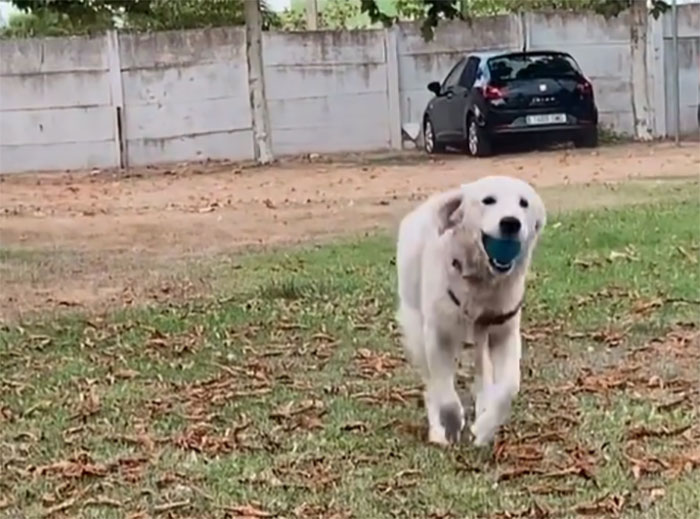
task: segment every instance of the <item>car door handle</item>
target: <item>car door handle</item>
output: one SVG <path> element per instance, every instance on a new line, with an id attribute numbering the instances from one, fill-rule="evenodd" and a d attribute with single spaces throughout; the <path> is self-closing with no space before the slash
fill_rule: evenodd
<path id="1" fill-rule="evenodd" d="M 454 94 L 451 90 L 446 93 L 447 100 L 448 99 L 449 99 L 453 98 Z"/>

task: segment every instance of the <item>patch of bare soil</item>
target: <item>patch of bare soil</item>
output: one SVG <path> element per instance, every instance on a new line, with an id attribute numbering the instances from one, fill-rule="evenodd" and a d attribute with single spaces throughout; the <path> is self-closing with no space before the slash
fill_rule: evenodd
<path id="1" fill-rule="evenodd" d="M 690 177 L 700 174 L 700 152 L 693 144 L 678 148 L 668 144 L 634 144 L 591 151 L 567 150 L 507 155 L 476 161 L 454 154 L 432 159 L 416 154 L 355 156 L 284 161 L 266 168 L 246 168 L 228 163 L 194 164 L 131 170 L 128 174 L 112 172 L 85 172 L 0 176 L 0 279 L 4 287 L 0 296 L 0 320 L 27 312 L 65 306 L 84 306 L 168 295 L 173 291 L 185 292 L 202 281 L 174 275 L 177 261 L 249 246 L 291 243 L 356 231 L 364 231 L 394 225 L 407 209 L 430 194 L 491 173 L 515 175 L 540 187 L 567 184 L 601 183 L 643 178 Z M 593 204 L 597 201 L 569 195 L 567 201 L 552 200 L 559 205 Z"/>

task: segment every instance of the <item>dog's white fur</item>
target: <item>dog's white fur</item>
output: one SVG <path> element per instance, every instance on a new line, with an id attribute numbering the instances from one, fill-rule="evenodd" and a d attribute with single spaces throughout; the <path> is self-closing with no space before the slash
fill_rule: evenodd
<path id="1" fill-rule="evenodd" d="M 543 201 L 529 184 L 511 177 L 491 176 L 431 197 L 403 218 L 400 226 L 397 247 L 399 306 L 397 315 L 407 356 L 419 372 L 425 384 L 425 401 L 429 423 L 429 441 L 441 444 L 457 442 L 465 423 L 464 411 L 455 388 L 457 358 L 464 344 L 469 342 L 475 346 L 475 418 L 471 428 L 475 445 L 484 445 L 492 440 L 497 430 L 508 418 L 512 400 L 519 391 L 521 347 L 519 305 L 524 295 L 525 277 L 537 239 L 545 224 L 546 216 Z M 482 243 L 482 234 L 500 238 L 499 222 L 507 216 L 519 219 L 522 226 L 517 236 L 523 246 L 521 252 L 508 272 L 498 272 L 491 264 Z M 516 314 L 501 324 L 484 324 L 487 315 L 505 315 L 515 310 Z M 449 288 L 459 304 L 448 292 Z"/>

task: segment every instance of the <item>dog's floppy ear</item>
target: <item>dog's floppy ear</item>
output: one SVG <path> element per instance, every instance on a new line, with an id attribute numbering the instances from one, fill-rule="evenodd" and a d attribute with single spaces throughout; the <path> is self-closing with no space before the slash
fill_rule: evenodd
<path id="1" fill-rule="evenodd" d="M 438 230 L 439 234 L 443 234 L 444 232 L 458 224 L 462 220 L 463 214 L 462 204 L 463 198 L 463 194 L 462 190 L 453 190 L 446 194 L 444 198 L 440 202 L 437 213 L 438 225 Z"/>
<path id="2" fill-rule="evenodd" d="M 537 219 L 536 223 L 535 228 L 538 233 L 543 231 L 547 221 L 546 209 L 542 200 L 538 196 L 537 213 Z"/>

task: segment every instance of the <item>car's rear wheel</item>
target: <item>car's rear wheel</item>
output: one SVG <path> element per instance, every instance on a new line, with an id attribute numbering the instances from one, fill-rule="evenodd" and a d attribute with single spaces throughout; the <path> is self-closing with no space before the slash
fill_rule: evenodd
<path id="1" fill-rule="evenodd" d="M 470 116 L 467 121 L 467 150 L 469 154 L 474 157 L 485 157 L 491 155 L 492 151 L 492 146 L 489 138 L 484 128 L 478 125 L 476 119 L 472 116 Z"/>
<path id="2" fill-rule="evenodd" d="M 574 138 L 574 145 L 578 148 L 594 148 L 598 146 L 598 130 L 597 126 L 589 129 L 583 130 Z"/>
<path id="3" fill-rule="evenodd" d="M 423 132 L 424 147 L 425 151 L 429 154 L 433 154 L 443 152 L 445 148 L 444 144 L 438 141 L 436 136 L 434 127 L 431 120 L 427 118 L 424 123 Z"/>

